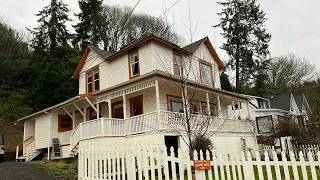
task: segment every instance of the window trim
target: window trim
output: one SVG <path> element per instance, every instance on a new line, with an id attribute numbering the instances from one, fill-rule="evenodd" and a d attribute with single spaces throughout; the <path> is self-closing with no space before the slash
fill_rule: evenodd
<path id="1" fill-rule="evenodd" d="M 177 76 L 179 76 L 175 74 L 175 53 L 179 53 L 180 59 L 180 69 L 179 67 L 180 71 L 180 76 L 178 77 L 183 77 L 183 73 L 182 60 L 182 55 L 178 50 L 174 49 L 172 51 L 173 57 L 172 62 L 173 60 L 173 75 Z"/>
<path id="2" fill-rule="evenodd" d="M 133 100 L 137 99 L 141 99 L 142 114 L 144 114 L 144 107 L 143 103 L 144 105 L 143 100 L 143 95 L 144 94 L 133 97 L 129 99 L 130 107 L 130 117 L 133 117 L 133 111 L 132 107 L 133 109 L 133 103 L 132 105 L 133 101 Z"/>
<path id="3" fill-rule="evenodd" d="M 73 126 L 73 122 L 72 118 L 68 115 L 58 114 L 58 132 L 61 133 L 59 132 L 64 132 L 72 130 Z M 61 122 L 62 118 L 70 118 L 71 122 L 71 127 L 69 128 L 61 128 L 60 125 L 61 127 Z"/>
<path id="4" fill-rule="evenodd" d="M 86 94 L 90 94 L 95 92 L 100 91 L 100 74 L 99 65 L 98 65 L 96 66 L 95 66 L 91 68 L 86 71 L 86 85 L 85 83 L 86 87 Z M 97 70 L 98 70 L 98 74 L 99 88 L 96 90 L 95 91 L 94 74 L 95 76 L 94 71 Z M 88 92 L 88 74 L 91 73 L 91 84 L 92 92 Z"/>
<path id="5" fill-rule="evenodd" d="M 272 115 L 267 115 L 269 116 L 264 116 L 256 117 L 256 121 L 258 134 L 261 134 L 272 133 L 276 130 L 273 128 L 276 128 L 274 126 L 273 119 Z M 262 118 L 266 118 L 264 117 L 271 117 L 272 128 L 273 130 L 270 132 L 260 132 L 259 126 L 258 119 Z"/>
<path id="6" fill-rule="evenodd" d="M 135 48 L 129 51 L 128 52 L 128 61 L 129 75 L 129 79 L 130 79 L 140 76 L 140 63 L 139 52 L 138 48 Z M 138 65 L 138 74 L 133 76 L 131 74 L 131 56 L 130 56 L 133 51 L 137 51 Z"/>
<path id="7" fill-rule="evenodd" d="M 212 87 L 214 87 L 214 79 L 212 67 L 212 64 L 208 62 L 201 59 L 199 59 L 199 65 L 200 79 L 201 84 L 203 84 L 209 86 L 211 86 L 210 85 L 203 83 L 202 78 L 201 64 L 202 64 L 206 65 L 210 67 L 211 77 L 212 86 L 211 84 Z"/>

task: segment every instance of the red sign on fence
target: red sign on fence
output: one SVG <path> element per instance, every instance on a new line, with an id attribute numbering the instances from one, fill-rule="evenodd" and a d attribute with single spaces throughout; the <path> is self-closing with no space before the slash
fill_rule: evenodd
<path id="1" fill-rule="evenodd" d="M 197 170 L 210 170 L 211 166 L 210 165 L 210 161 L 208 160 L 194 160 L 194 169 Z"/>

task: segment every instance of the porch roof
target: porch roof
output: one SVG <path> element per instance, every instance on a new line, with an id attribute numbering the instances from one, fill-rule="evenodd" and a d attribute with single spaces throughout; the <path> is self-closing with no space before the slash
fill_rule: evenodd
<path id="1" fill-rule="evenodd" d="M 73 102 L 81 98 L 79 97 L 81 96 L 76 96 L 74 97 L 69 99 L 65 101 L 50 107 L 46 108 L 42 110 L 29 115 L 21 118 L 17 120 L 16 121 L 15 125 L 19 123 L 19 122 L 30 118 L 35 116 L 46 112 L 62 106 L 67 104 L 71 102 Z"/>

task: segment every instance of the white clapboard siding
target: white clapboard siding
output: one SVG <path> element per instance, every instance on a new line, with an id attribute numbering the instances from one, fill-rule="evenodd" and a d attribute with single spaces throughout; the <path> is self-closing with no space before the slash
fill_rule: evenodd
<path id="1" fill-rule="evenodd" d="M 91 179 L 100 180 L 106 179 L 141 180 L 145 179 L 158 180 L 164 179 L 171 180 L 185 179 L 190 180 L 195 176 L 196 180 L 241 180 L 254 179 L 258 176 L 260 180 L 285 179 L 300 179 L 309 180 L 307 179 L 317 180 L 317 176 L 320 174 L 319 169 L 319 161 L 314 160 L 315 158 L 311 152 L 307 152 L 308 160 L 305 160 L 303 152 L 299 152 L 299 162 L 292 151 L 290 154 L 289 159 L 284 151 L 281 154 L 281 161 L 278 157 L 275 151 L 272 152 L 273 160 L 269 158 L 270 154 L 266 151 L 263 153 L 255 152 L 255 157 L 249 152 L 241 152 L 239 157 L 236 152 L 232 152 L 221 154 L 214 151 L 199 152 L 193 151 L 193 160 L 210 160 L 210 170 L 194 171 L 194 162 L 190 160 L 189 153 L 179 149 L 176 155 L 173 146 L 169 150 L 169 157 L 167 154 L 167 149 L 163 144 L 151 143 L 126 143 L 113 141 L 109 142 L 100 140 L 94 141 L 81 141 L 79 149 L 79 179 L 87 180 Z M 264 162 L 260 159 L 264 155 Z M 319 156 L 320 152 L 316 154 Z"/>

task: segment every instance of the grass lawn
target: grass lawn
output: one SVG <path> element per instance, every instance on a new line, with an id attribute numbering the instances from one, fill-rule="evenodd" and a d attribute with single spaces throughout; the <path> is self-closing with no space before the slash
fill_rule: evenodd
<path id="1" fill-rule="evenodd" d="M 257 180 L 259 180 L 258 170 L 257 166 L 254 166 L 254 170 L 255 178 Z M 266 166 L 262 166 L 262 170 L 264 175 L 264 179 L 267 179 L 267 173 Z M 271 170 L 273 179 L 276 180 L 276 177 L 275 168 L 271 166 Z M 312 178 L 311 174 L 311 170 L 310 167 L 307 167 L 308 179 L 311 180 Z M 298 166 L 298 169 L 299 179 L 303 179 L 301 167 Z M 292 167 L 289 166 L 289 171 L 291 179 L 293 179 L 293 172 Z M 280 167 L 281 179 L 284 179 L 284 171 L 282 167 Z M 317 178 L 320 179 L 320 169 L 316 169 Z M 225 175 L 225 179 L 228 180 L 227 177 L 226 170 L 224 170 Z M 206 174 L 206 178 L 207 180 L 209 179 L 209 175 L 207 172 Z M 231 180 L 232 178 L 232 171 L 230 166 Z M 219 179 L 221 179 L 221 174 L 219 169 Z M 212 174 L 212 178 L 215 179 L 214 174 L 213 172 Z M 184 180 L 188 180 L 186 176 L 185 175 Z M 177 178 L 177 180 L 180 180 L 180 178 Z M 243 176 L 242 178 L 244 180 L 245 180 Z M 238 174 L 237 177 L 238 179 Z M 243 171 L 243 169 L 241 170 Z M 241 173 L 243 174 L 243 172 Z"/>
<path id="2" fill-rule="evenodd" d="M 28 163 L 35 164 L 39 167 L 44 168 L 45 168 L 47 173 L 59 179 L 74 180 L 78 179 L 77 172 L 78 162 L 76 161 L 69 162 L 65 160 L 49 161 L 43 160 L 40 160 L 36 161 L 32 161 Z"/>

